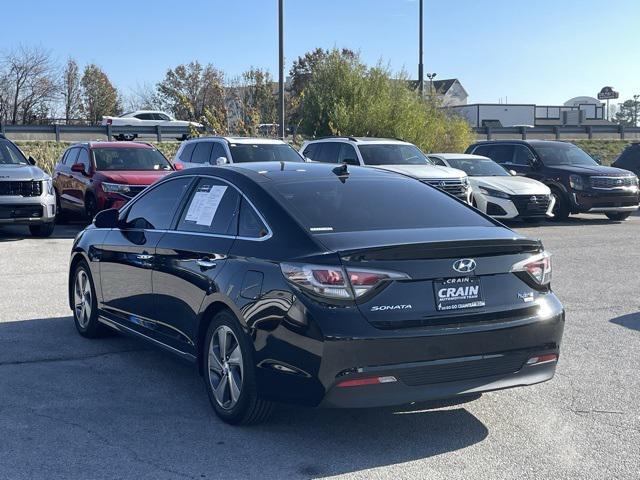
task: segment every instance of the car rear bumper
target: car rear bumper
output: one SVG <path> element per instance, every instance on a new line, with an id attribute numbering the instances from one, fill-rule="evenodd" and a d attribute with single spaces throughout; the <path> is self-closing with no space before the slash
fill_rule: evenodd
<path id="1" fill-rule="evenodd" d="M 325 334 L 323 340 L 303 338 L 281 326 L 263 339 L 258 333 L 257 343 L 271 348 L 260 349 L 257 374 L 261 394 L 273 400 L 315 406 L 348 408 L 398 405 L 421 401 L 447 398 L 543 382 L 553 377 L 556 364 L 528 365 L 529 359 L 541 355 L 559 353 L 564 326 L 564 310 L 554 294 L 547 294 L 536 313 L 519 318 L 488 320 L 475 323 L 413 328 L 379 329 L 372 326 L 359 328 L 360 333 Z M 384 377 L 384 383 L 350 386 L 340 385 L 347 381 L 377 378 Z"/>
<path id="2" fill-rule="evenodd" d="M 421 366 L 413 366 L 409 368 L 401 366 L 394 366 L 376 370 L 374 374 L 397 380 L 378 384 L 348 387 L 335 386 L 327 393 L 320 406 L 328 408 L 356 408 L 388 406 L 435 400 L 448 399 L 521 386 L 526 386 L 548 381 L 554 377 L 557 360 L 537 365 L 522 365 L 514 372 L 491 375 L 480 369 L 477 377 L 418 385 L 405 383 L 408 377 L 413 384 L 422 375 L 424 379 L 429 377 L 428 370 L 438 366 L 430 362 Z M 445 362 L 458 363 L 458 369 L 463 371 L 463 363 L 482 362 L 482 360 L 470 359 L 449 359 Z M 360 373 L 361 376 L 372 375 L 372 371 Z M 512 364 L 505 358 L 505 364 Z M 522 352 L 527 356 L 531 352 Z M 501 355 L 507 357 L 514 354 Z"/>
<path id="3" fill-rule="evenodd" d="M 54 195 L 44 195 L 37 197 L 14 197 L 12 196 L 0 197 L 0 225 L 18 224 L 23 225 L 33 225 L 54 222 L 56 214 L 56 203 Z"/>

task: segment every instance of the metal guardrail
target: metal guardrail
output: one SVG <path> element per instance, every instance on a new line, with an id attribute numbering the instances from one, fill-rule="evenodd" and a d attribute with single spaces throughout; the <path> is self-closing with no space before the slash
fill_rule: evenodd
<path id="1" fill-rule="evenodd" d="M 613 134 L 623 141 L 626 134 L 640 134 L 640 127 L 626 127 L 622 125 L 591 125 L 589 126 L 546 126 L 524 127 L 474 127 L 475 134 L 486 136 L 487 140 L 492 140 L 493 135 L 518 135 L 524 140 L 528 139 L 528 135 L 553 135 L 558 140 L 574 134 L 585 135 L 592 140 L 594 135 L 603 134 Z"/>
<path id="2" fill-rule="evenodd" d="M 0 124 L 0 133 L 5 134 L 19 133 L 30 134 L 54 135 L 57 142 L 61 141 L 61 135 L 66 134 L 89 134 L 102 135 L 106 136 L 108 140 L 121 135 L 150 135 L 155 136 L 158 142 L 162 141 L 163 137 L 180 138 L 191 133 L 189 127 L 184 126 L 125 126 L 107 125 L 103 126 L 67 125 L 53 124 L 55 125 L 10 125 Z"/>

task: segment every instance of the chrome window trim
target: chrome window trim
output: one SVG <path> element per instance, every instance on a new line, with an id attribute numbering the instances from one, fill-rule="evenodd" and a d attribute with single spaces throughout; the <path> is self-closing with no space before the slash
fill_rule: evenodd
<path id="1" fill-rule="evenodd" d="M 149 186 L 125 205 L 126 211 L 121 212 L 126 215 L 135 203 L 148 194 L 156 188 L 165 183 L 182 178 L 210 178 L 224 183 L 230 186 L 236 190 L 242 198 L 244 198 L 253 209 L 264 224 L 267 229 L 267 235 L 259 238 L 210 233 L 204 232 L 190 232 L 178 229 L 177 224 L 175 229 L 156 229 L 152 230 L 146 229 L 127 229 L 130 231 L 143 231 L 147 230 L 157 232 L 166 233 L 173 232 L 182 234 L 201 235 L 220 238 L 227 238 L 254 241 L 266 241 L 273 237 L 273 231 L 262 214 L 251 201 L 237 186 L 230 182 L 217 176 L 205 174 L 198 175 L 196 174 L 189 174 L 163 180 Z"/>

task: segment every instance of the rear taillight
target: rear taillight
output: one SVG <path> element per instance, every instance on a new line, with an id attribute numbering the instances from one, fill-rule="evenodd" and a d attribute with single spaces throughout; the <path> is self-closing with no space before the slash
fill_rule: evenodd
<path id="1" fill-rule="evenodd" d="M 364 295 L 385 282 L 396 279 L 409 279 L 407 275 L 402 273 L 363 269 L 354 269 L 331 266 L 283 263 L 281 267 L 282 272 L 286 279 L 301 288 L 320 296 L 333 299 L 353 299 Z"/>
<path id="2" fill-rule="evenodd" d="M 537 285 L 545 287 L 548 286 L 551 280 L 552 269 L 551 264 L 551 257 L 547 252 L 543 252 L 534 256 L 517 263 L 511 269 L 512 272 L 521 272 L 525 274 Z"/>

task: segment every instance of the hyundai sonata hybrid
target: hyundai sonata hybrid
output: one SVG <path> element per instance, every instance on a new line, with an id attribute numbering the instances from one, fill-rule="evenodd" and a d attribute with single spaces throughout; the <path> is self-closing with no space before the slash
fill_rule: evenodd
<path id="1" fill-rule="evenodd" d="M 196 168 L 175 172 L 151 186 L 119 210 L 104 210 L 76 239 L 72 248 L 68 292 L 77 330 L 85 337 L 96 337 L 110 329 L 139 337 L 197 365 L 203 377 L 211 404 L 219 417 L 230 424 L 264 421 L 276 401 L 324 407 L 375 407 L 453 398 L 546 381 L 554 376 L 564 324 L 564 309 L 550 288 L 551 260 L 540 241 L 522 237 L 483 214 L 431 186 L 394 172 L 362 167 L 313 163 L 270 162 Z"/>

